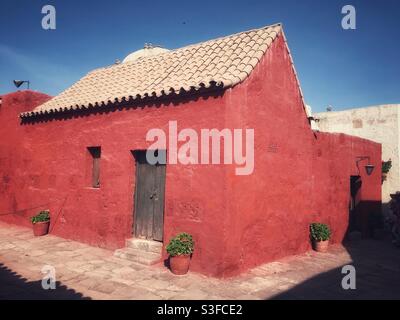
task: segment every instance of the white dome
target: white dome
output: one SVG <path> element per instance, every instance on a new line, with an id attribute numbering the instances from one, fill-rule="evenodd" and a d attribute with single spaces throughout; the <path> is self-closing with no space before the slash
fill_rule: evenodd
<path id="1" fill-rule="evenodd" d="M 145 57 L 148 57 L 164 53 L 170 51 L 170 50 L 156 46 L 152 47 L 154 46 L 148 45 L 146 44 L 144 48 L 133 52 L 124 58 L 123 63 L 128 62 L 134 61 Z"/>

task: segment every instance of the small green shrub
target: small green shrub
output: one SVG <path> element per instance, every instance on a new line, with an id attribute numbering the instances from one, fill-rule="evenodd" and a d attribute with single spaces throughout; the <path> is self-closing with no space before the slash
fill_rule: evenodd
<path id="1" fill-rule="evenodd" d="M 315 240 L 316 241 L 324 241 L 330 239 L 331 233 L 331 231 L 328 225 L 321 223 L 312 223 L 310 226 L 310 233 L 311 239 Z"/>
<path id="2" fill-rule="evenodd" d="M 49 210 L 42 210 L 36 215 L 32 217 L 31 218 L 31 222 L 34 224 L 38 222 L 45 222 L 50 220 L 50 214 Z"/>
<path id="3" fill-rule="evenodd" d="M 170 256 L 176 256 L 181 255 L 192 254 L 194 249 L 194 243 L 193 239 L 191 235 L 187 233 L 181 233 L 176 236 L 177 237 L 172 238 L 166 248 L 167 251 Z"/>
<path id="4" fill-rule="evenodd" d="M 382 173 L 386 173 L 387 174 L 390 170 L 392 166 L 392 162 L 390 158 L 388 161 L 382 161 Z"/>

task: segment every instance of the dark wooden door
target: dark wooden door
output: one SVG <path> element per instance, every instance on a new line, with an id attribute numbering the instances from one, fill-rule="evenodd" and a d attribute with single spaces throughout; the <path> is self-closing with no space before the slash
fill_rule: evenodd
<path id="1" fill-rule="evenodd" d="M 136 161 L 136 171 L 135 206 L 134 220 L 135 222 L 134 231 L 136 237 L 160 241 L 162 241 L 163 237 L 164 200 L 165 186 L 165 178 L 166 168 L 165 164 L 160 164 L 152 165 L 147 162 L 146 157 L 146 151 L 135 151 L 134 154 Z M 166 151 L 158 151 L 162 153 Z"/>

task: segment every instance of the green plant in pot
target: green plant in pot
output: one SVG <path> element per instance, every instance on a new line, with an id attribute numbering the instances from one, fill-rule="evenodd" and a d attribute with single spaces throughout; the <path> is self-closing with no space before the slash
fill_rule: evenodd
<path id="1" fill-rule="evenodd" d="M 382 161 L 382 183 L 387 180 L 387 175 L 389 172 L 392 166 L 392 162 L 390 158 L 388 161 Z"/>
<path id="2" fill-rule="evenodd" d="M 42 210 L 36 215 L 30 218 L 33 226 L 33 232 L 35 236 L 42 236 L 47 234 L 49 230 L 50 220 L 50 211 L 48 210 Z"/>
<path id="3" fill-rule="evenodd" d="M 310 235 L 312 242 L 313 248 L 315 251 L 322 252 L 326 252 L 328 249 L 329 244 L 329 240 L 331 236 L 331 231 L 328 225 L 327 224 L 319 223 L 312 223 L 310 226 Z"/>
<path id="4" fill-rule="evenodd" d="M 190 259 L 194 249 L 194 243 L 193 239 L 191 235 L 187 233 L 180 233 L 170 240 L 169 244 L 167 245 L 166 249 L 170 257 L 169 261 L 170 263 L 170 268 L 173 273 L 178 275 L 182 275 L 188 273 L 190 263 Z"/>

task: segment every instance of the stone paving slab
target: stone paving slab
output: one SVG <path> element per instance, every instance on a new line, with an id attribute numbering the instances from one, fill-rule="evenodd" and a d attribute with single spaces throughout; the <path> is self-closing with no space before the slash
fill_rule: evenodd
<path id="1" fill-rule="evenodd" d="M 31 229 L 10 225 L 0 222 L 0 299 L 166 299 L 198 299 L 202 300 L 241 299 L 379 299 L 387 298 L 400 299 L 400 250 L 393 247 L 389 241 L 365 240 L 354 242 L 343 247 L 338 245 L 332 246 L 327 254 L 312 252 L 290 257 L 259 266 L 237 277 L 222 280 L 207 277 L 191 272 L 184 276 L 175 276 L 161 264 L 153 266 L 144 266 L 115 257 L 111 251 L 50 235 L 43 237 L 33 237 Z M 357 290 L 344 291 L 341 287 L 341 267 L 347 264 L 355 265 L 357 272 Z M 41 269 L 46 264 L 56 267 L 57 290 L 43 290 L 41 286 Z"/>

